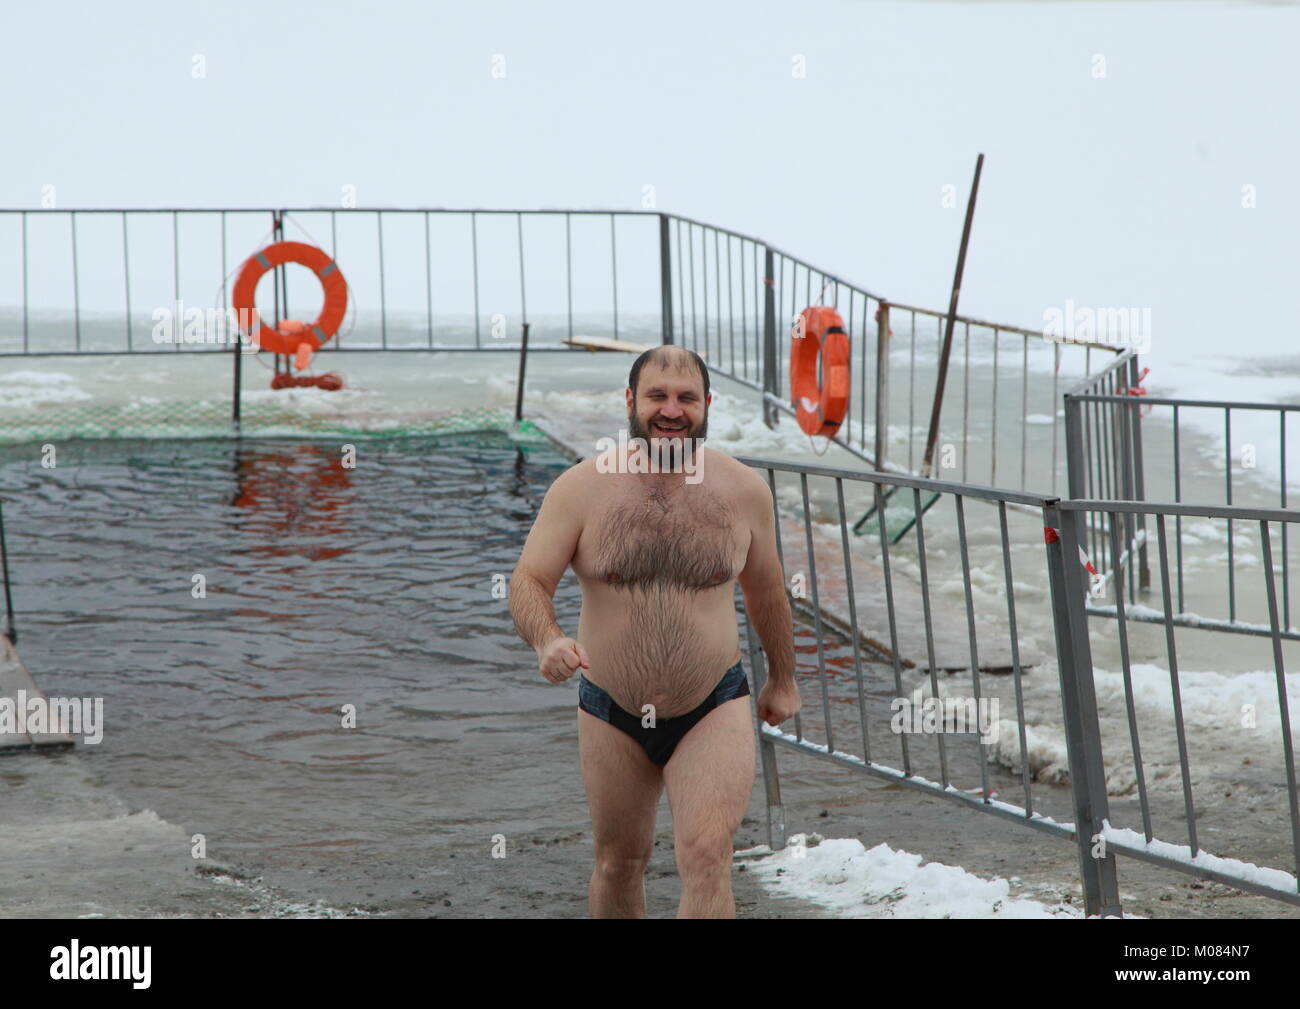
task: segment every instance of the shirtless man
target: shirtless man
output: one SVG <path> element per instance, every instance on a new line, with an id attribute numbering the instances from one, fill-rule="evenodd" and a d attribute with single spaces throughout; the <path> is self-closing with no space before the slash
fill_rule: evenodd
<path id="1" fill-rule="evenodd" d="M 595 866 L 588 891 L 592 917 L 645 917 L 644 873 L 653 848 L 658 797 L 667 786 L 682 893 L 677 917 L 735 917 L 731 885 L 733 838 L 747 807 L 754 780 L 755 744 L 734 604 L 734 583 L 739 580 L 748 614 L 768 654 L 769 677 L 757 700 L 758 716 L 775 727 L 802 706 L 794 679 L 792 620 L 778 555 L 770 490 L 756 471 L 702 445 L 710 400 L 708 368 L 695 353 L 667 345 L 644 353 L 633 363 L 626 392 L 630 441 L 567 469 L 550 487 L 511 579 L 509 601 L 517 631 L 537 651 L 541 676 L 556 685 L 579 673 L 578 724 L 581 764 L 593 827 Z M 557 625 L 552 600 L 557 583 L 570 565 L 579 579 L 583 601 L 576 640 Z"/>

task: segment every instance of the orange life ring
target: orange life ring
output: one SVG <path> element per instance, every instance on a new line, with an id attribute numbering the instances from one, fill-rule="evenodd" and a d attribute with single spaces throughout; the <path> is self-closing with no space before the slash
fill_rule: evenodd
<path id="1" fill-rule="evenodd" d="M 296 355 L 304 344 L 313 352 L 337 333 L 346 313 L 347 303 L 347 284 L 336 264 L 322 249 L 301 242 L 281 241 L 265 248 L 249 257 L 242 266 L 233 288 L 232 305 L 238 311 L 241 325 L 260 348 L 277 354 Z M 270 270 L 287 263 L 296 263 L 312 270 L 321 282 L 325 301 L 315 322 L 306 325 L 288 321 L 275 328 L 263 322 L 258 314 L 255 303 L 256 288 L 261 277 Z"/>
<path id="2" fill-rule="evenodd" d="M 841 317 L 832 307 L 816 306 L 803 310 L 792 334 L 790 357 L 790 371 L 792 402 L 800 428 L 810 435 L 834 436 L 848 414 L 850 391 L 850 342 Z M 819 360 L 821 364 L 821 384 L 818 380 Z"/>

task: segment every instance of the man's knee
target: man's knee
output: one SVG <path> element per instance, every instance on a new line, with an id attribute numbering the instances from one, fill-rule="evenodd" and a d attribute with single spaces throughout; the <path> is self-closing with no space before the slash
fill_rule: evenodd
<path id="1" fill-rule="evenodd" d="M 639 879 L 644 875 L 650 859 L 650 850 L 632 851 L 608 847 L 603 848 L 597 847 L 595 861 L 595 871 L 610 881 Z"/>
<path id="2" fill-rule="evenodd" d="M 729 877 L 733 858 L 733 845 L 731 835 L 715 830 L 701 833 L 679 840 L 676 845 L 676 859 L 679 871 L 683 878 L 703 881 L 716 878 Z"/>

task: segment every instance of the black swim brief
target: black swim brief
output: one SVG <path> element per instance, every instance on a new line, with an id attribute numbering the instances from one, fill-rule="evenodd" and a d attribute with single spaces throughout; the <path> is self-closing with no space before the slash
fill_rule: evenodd
<path id="1" fill-rule="evenodd" d="M 728 669 L 713 691 L 698 707 L 687 713 L 670 718 L 656 718 L 654 728 L 643 728 L 641 716 L 628 713 L 616 704 L 608 693 L 579 674 L 579 707 L 628 734 L 644 748 L 651 761 L 661 767 L 668 762 L 678 744 L 688 731 L 719 705 L 735 698 L 748 696 L 750 692 L 745 672 L 740 661 Z"/>

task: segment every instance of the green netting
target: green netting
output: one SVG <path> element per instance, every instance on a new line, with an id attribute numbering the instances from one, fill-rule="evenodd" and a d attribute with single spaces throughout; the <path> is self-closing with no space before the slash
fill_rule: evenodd
<path id="1" fill-rule="evenodd" d="M 0 413 L 0 443 L 44 442 L 73 439 L 204 438 L 227 436 L 234 432 L 231 403 L 218 401 L 135 403 L 122 405 L 68 404 Z M 241 409 L 240 432 L 242 436 L 293 437 L 347 436 L 352 437 L 387 437 L 452 435 L 476 432 L 504 433 L 523 443 L 548 443 L 547 437 L 527 419 L 516 426 L 512 411 L 502 408 L 474 408 L 455 410 L 308 412 L 271 403 L 245 402 Z"/>

